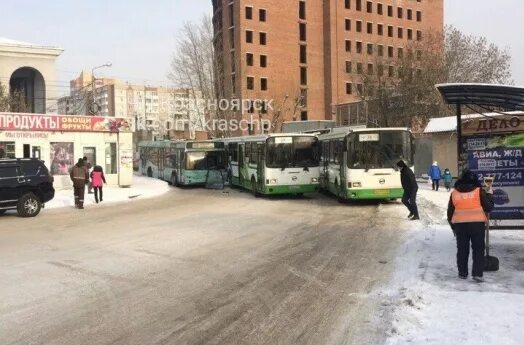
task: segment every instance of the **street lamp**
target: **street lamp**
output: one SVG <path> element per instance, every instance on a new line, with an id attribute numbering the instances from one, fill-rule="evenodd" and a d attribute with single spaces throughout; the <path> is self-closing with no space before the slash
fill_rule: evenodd
<path id="1" fill-rule="evenodd" d="M 98 113 L 98 109 L 95 109 L 95 80 L 94 71 L 101 68 L 106 67 L 111 67 L 113 63 L 109 62 L 108 63 L 98 66 L 92 68 L 92 75 L 91 73 L 92 81 L 92 114 L 95 115 Z"/>

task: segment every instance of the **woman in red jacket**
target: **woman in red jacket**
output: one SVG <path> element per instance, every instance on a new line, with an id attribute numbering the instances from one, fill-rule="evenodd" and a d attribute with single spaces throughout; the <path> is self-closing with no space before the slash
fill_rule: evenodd
<path id="1" fill-rule="evenodd" d="M 103 200 L 103 186 L 106 182 L 102 167 L 98 165 L 96 165 L 90 175 L 92 181 L 92 185 L 94 189 L 95 199 L 96 203 L 104 201 Z"/>

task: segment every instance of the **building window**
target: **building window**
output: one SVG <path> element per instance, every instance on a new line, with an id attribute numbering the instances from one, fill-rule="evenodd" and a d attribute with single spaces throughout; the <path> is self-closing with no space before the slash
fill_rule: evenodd
<path id="1" fill-rule="evenodd" d="M 302 64 L 306 64 L 307 62 L 307 47 L 305 45 L 301 45 L 300 48 L 300 63 Z"/>
<path id="2" fill-rule="evenodd" d="M 400 6 L 398 9 L 397 7 L 397 15 L 399 19 L 402 19 L 403 17 L 403 10 Z"/>
<path id="3" fill-rule="evenodd" d="M 388 56 L 389 58 L 393 58 L 394 54 L 394 48 L 392 46 L 388 46 Z"/>
<path id="4" fill-rule="evenodd" d="M 229 30 L 229 40 L 230 48 L 233 49 L 235 48 L 234 30 L 234 29 L 233 28 Z"/>
<path id="5" fill-rule="evenodd" d="M 378 35 L 382 36 L 383 34 L 383 24 L 378 24 L 377 27 Z"/>
<path id="6" fill-rule="evenodd" d="M 351 95 L 353 91 L 352 88 L 352 83 L 350 82 L 346 82 L 346 93 L 347 95 Z"/>
<path id="7" fill-rule="evenodd" d="M 345 7 L 346 9 L 350 9 L 351 8 L 350 1 L 351 0 L 345 0 Z"/>
<path id="8" fill-rule="evenodd" d="M 300 1 L 299 4 L 299 19 L 305 20 L 306 18 L 306 5 L 305 1 Z"/>
<path id="9" fill-rule="evenodd" d="M 367 32 L 368 34 L 372 34 L 373 32 L 373 23 L 369 22 L 367 24 Z"/>
<path id="10" fill-rule="evenodd" d="M 308 119 L 308 112 L 306 111 L 301 111 L 301 121 L 307 121 Z"/>
<path id="11" fill-rule="evenodd" d="M 261 78 L 260 80 L 261 90 L 263 91 L 267 91 L 268 87 L 268 82 L 267 78 Z"/>
<path id="12" fill-rule="evenodd" d="M 363 67 L 362 63 L 357 63 L 357 72 L 358 74 L 362 74 L 363 72 Z"/>
<path id="13" fill-rule="evenodd" d="M 345 19 L 345 29 L 346 31 L 350 31 L 351 29 L 351 20 L 349 19 Z"/>
<path id="14" fill-rule="evenodd" d="M 356 31 L 358 32 L 362 32 L 362 21 L 357 21 L 356 24 Z"/>
<path id="15" fill-rule="evenodd" d="M 422 31 L 418 30 L 417 31 L 417 41 L 422 41 Z"/>
<path id="16" fill-rule="evenodd" d="M 371 13 L 373 12 L 372 9 L 373 5 L 372 7 L 372 3 L 371 1 L 367 1 L 367 13 Z"/>
<path id="17" fill-rule="evenodd" d="M 420 22 L 422 21 L 422 13 L 421 11 L 417 11 L 416 13 L 417 21 Z"/>
<path id="18" fill-rule="evenodd" d="M 372 63 L 368 63 L 368 75 L 373 75 L 374 71 L 374 68 Z"/>
<path id="19" fill-rule="evenodd" d="M 357 40 L 356 45 L 356 52 L 359 54 L 363 53 L 362 52 L 362 42 L 358 42 Z"/>
<path id="20" fill-rule="evenodd" d="M 367 46 L 367 53 L 368 55 L 372 55 L 373 53 L 373 45 L 372 43 L 368 43 Z"/>
<path id="21" fill-rule="evenodd" d="M 346 52 L 351 52 L 351 46 L 352 48 L 351 40 L 345 40 L 345 48 Z"/>
<path id="22" fill-rule="evenodd" d="M 398 48 L 398 58 L 403 58 L 403 48 Z"/>
<path id="23" fill-rule="evenodd" d="M 246 43 L 253 43 L 253 31 L 248 30 L 247 32 L 246 30 Z"/>
<path id="24" fill-rule="evenodd" d="M 247 20 L 251 20 L 253 17 L 253 8 L 251 7 L 246 7 L 245 10 L 245 17 Z"/>
<path id="25" fill-rule="evenodd" d="M 394 30 L 393 26 L 388 26 L 388 37 L 393 37 L 393 28 Z"/>
<path id="26" fill-rule="evenodd" d="M 361 11 L 362 9 L 362 1 L 360 0 L 356 0 L 356 9 L 357 11 Z"/>
<path id="27" fill-rule="evenodd" d="M 413 38 L 413 31 L 412 29 L 408 29 L 407 32 L 407 36 L 408 40 L 412 40 Z"/>
<path id="28" fill-rule="evenodd" d="M 345 69 L 346 73 L 352 73 L 352 62 L 350 61 L 346 61 L 345 64 Z"/>
<path id="29" fill-rule="evenodd" d="M 381 64 L 380 63 L 377 67 L 377 72 L 378 76 L 383 76 L 384 74 L 384 66 Z"/>
<path id="30" fill-rule="evenodd" d="M 384 47 L 383 45 L 379 45 L 378 44 L 377 49 L 378 56 L 382 57 L 384 54 Z"/>
<path id="31" fill-rule="evenodd" d="M 105 146 L 105 156 L 106 168 L 105 170 L 106 174 L 117 174 L 117 144 L 115 143 L 106 143 Z"/>
<path id="32" fill-rule="evenodd" d="M 233 74 L 236 70 L 235 57 L 235 53 L 233 50 L 230 55 L 231 63 L 231 71 Z"/>
<path id="33" fill-rule="evenodd" d="M 264 9 L 260 9 L 259 12 L 259 21 L 262 22 L 266 22 L 266 10 Z"/>
<path id="34" fill-rule="evenodd" d="M 253 54 L 251 53 L 247 53 L 246 56 L 246 62 L 247 66 L 253 66 Z"/>
<path id="35" fill-rule="evenodd" d="M 301 85 L 307 85 L 307 68 L 305 67 L 300 67 L 300 81 Z"/>
<path id="36" fill-rule="evenodd" d="M 234 25 L 234 11 L 233 4 L 231 4 L 228 6 L 229 12 L 230 26 L 233 27 Z"/>
<path id="37" fill-rule="evenodd" d="M 237 75 L 233 74 L 231 76 L 231 89 L 233 94 L 237 93 L 236 92 L 236 76 Z"/>
<path id="38" fill-rule="evenodd" d="M 254 77 L 247 77 L 247 89 L 250 90 L 254 90 Z"/>
<path id="39" fill-rule="evenodd" d="M 407 18 L 408 20 L 412 20 L 413 19 L 412 14 L 412 9 L 408 9 L 407 12 Z"/>
<path id="40" fill-rule="evenodd" d="M 267 67 L 267 56 L 265 55 L 261 55 L 260 58 L 260 67 L 265 68 Z"/>
<path id="41" fill-rule="evenodd" d="M 15 142 L 0 142 L 0 158 L 14 158 L 16 157 L 15 150 Z"/>
<path id="42" fill-rule="evenodd" d="M 399 26 L 398 31 L 398 38 L 401 39 L 403 38 L 403 28 L 400 28 Z"/>
<path id="43" fill-rule="evenodd" d="M 383 15 L 383 4 L 377 4 L 377 12 L 379 15 Z"/>
<path id="44" fill-rule="evenodd" d="M 393 17 L 393 6 L 388 6 L 388 15 L 389 17 Z"/>
<path id="45" fill-rule="evenodd" d="M 300 23 L 299 26 L 299 37 L 300 41 L 306 41 L 307 37 L 306 36 L 306 24 L 304 23 Z"/>
<path id="46" fill-rule="evenodd" d="M 394 66 L 389 66 L 388 69 L 388 76 L 390 77 L 394 77 Z"/>
<path id="47" fill-rule="evenodd" d="M 267 41 L 267 34 L 262 32 L 259 35 L 260 45 L 266 45 Z"/>

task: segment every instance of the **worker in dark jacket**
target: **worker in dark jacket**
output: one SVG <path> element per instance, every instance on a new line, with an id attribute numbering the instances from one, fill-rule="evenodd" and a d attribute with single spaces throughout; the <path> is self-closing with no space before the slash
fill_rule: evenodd
<path id="1" fill-rule="evenodd" d="M 483 189 L 476 174 L 470 171 L 465 171 L 460 178 L 455 184 L 455 189 L 452 193 L 448 204 L 447 217 L 455 235 L 457 244 L 457 263 L 459 278 L 466 279 L 468 275 L 468 264 L 470 241 L 473 252 L 472 256 L 473 260 L 472 275 L 474 280 L 478 282 L 482 282 L 483 278 L 485 243 L 485 231 L 488 218 L 486 214 L 493 210 L 494 206 L 492 189 L 490 185 L 487 191 Z"/>
<path id="2" fill-rule="evenodd" d="M 408 218 L 411 220 L 419 220 L 419 216 L 418 209 L 416 202 L 416 195 L 418 191 L 418 185 L 415 176 L 413 172 L 406 164 L 402 159 L 396 164 L 401 169 L 400 173 L 401 177 L 401 183 L 404 190 L 402 201 L 404 205 L 408 208 L 409 212 Z"/>
<path id="3" fill-rule="evenodd" d="M 73 183 L 75 203 L 75 208 L 83 209 L 84 197 L 85 191 L 85 187 L 89 180 L 89 176 L 85 168 L 83 159 L 79 159 L 76 165 L 72 169 L 70 173 L 70 177 Z"/>

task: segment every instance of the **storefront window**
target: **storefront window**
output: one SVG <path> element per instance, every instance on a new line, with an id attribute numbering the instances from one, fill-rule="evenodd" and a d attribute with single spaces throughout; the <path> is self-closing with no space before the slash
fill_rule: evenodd
<path id="1" fill-rule="evenodd" d="M 117 174 L 117 144 L 115 143 L 106 143 L 105 152 L 105 163 L 106 167 L 105 172 L 107 174 Z"/>
<path id="2" fill-rule="evenodd" d="M 13 142 L 0 142 L 0 158 L 15 158 L 15 143 Z"/>
<path id="3" fill-rule="evenodd" d="M 93 167 L 97 164 L 96 159 L 96 147 L 84 147 L 83 150 L 83 156 L 86 157 Z"/>

